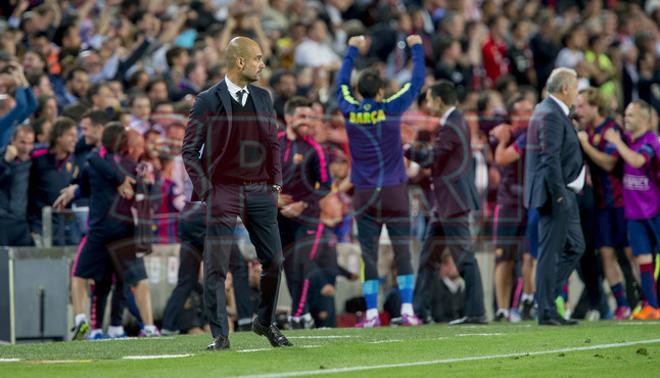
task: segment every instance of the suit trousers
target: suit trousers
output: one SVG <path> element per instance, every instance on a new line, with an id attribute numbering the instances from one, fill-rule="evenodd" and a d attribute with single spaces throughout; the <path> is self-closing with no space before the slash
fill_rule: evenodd
<path id="1" fill-rule="evenodd" d="M 225 282 L 230 263 L 231 248 L 235 244 L 234 231 L 237 219 L 240 216 L 249 234 L 250 240 L 255 247 L 257 256 L 262 266 L 260 285 L 261 292 L 260 303 L 257 313 L 257 321 L 262 325 L 270 325 L 274 320 L 283 260 L 277 221 L 277 196 L 271 186 L 264 183 L 247 185 L 221 184 L 214 187 L 207 210 L 207 232 L 204 251 L 204 293 L 205 303 L 213 336 L 228 336 L 228 324 L 226 306 Z"/>
<path id="2" fill-rule="evenodd" d="M 576 194 L 567 190 L 562 203 L 553 203 L 549 199 L 543 207 L 539 208 L 539 254 L 536 273 L 537 294 L 539 309 L 539 320 L 552 319 L 559 317 L 555 305 L 555 299 L 560 295 L 562 287 L 567 281 L 570 275 L 576 266 L 585 249 L 585 243 L 580 218 L 580 214 Z"/>
<path id="3" fill-rule="evenodd" d="M 203 256 L 204 239 L 206 234 L 205 207 L 201 206 L 195 208 L 188 204 L 182 214 L 180 220 L 179 234 L 181 242 L 180 261 L 177 284 L 167 302 L 163 315 L 162 327 L 169 330 L 179 330 L 179 316 L 191 292 L 196 291 L 202 294 L 203 288 L 199 281 L 199 270 Z M 237 244 L 233 244 L 231 251 L 229 269 L 233 276 L 233 283 L 237 309 L 239 319 L 252 317 L 253 310 L 251 301 L 247 267 Z"/>
<path id="4" fill-rule="evenodd" d="M 465 302 L 464 315 L 471 317 L 479 317 L 485 314 L 482 283 L 478 264 L 475 257 L 469 225 L 469 213 L 464 213 L 452 217 L 442 218 L 434 217 L 428 226 L 425 241 L 421 252 L 416 282 L 414 292 L 414 307 L 416 314 L 422 318 L 426 318 L 430 313 L 433 283 L 437 268 L 440 264 L 443 251 L 447 248 L 450 252 L 459 273 L 465 282 Z"/>

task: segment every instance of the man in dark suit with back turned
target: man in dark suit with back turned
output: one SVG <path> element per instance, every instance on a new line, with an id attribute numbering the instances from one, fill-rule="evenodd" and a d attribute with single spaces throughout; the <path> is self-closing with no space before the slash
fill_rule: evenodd
<path id="1" fill-rule="evenodd" d="M 576 320 L 565 320 L 558 314 L 555 303 L 562 287 L 575 267 L 585 248 L 576 195 L 584 186 L 585 174 L 582 153 L 576 132 L 569 118 L 570 109 L 577 95 L 577 77 L 574 70 L 559 67 L 551 73 L 546 85 L 548 97 L 536 106 L 528 128 L 525 173 L 524 204 L 528 209 L 537 208 L 540 215 L 539 226 L 539 253 L 537 269 L 538 322 L 542 325 L 570 325 L 577 324 Z"/>
<path id="2" fill-rule="evenodd" d="M 226 51 L 227 73 L 224 80 L 198 95 L 191 111 L 182 150 L 185 166 L 193 184 L 195 198 L 207 202 L 207 232 L 204 251 L 204 297 L 214 340 L 206 349 L 213 350 L 229 349 L 225 288 L 225 282 L 237 217 L 240 216 L 247 229 L 263 268 L 261 278 L 261 302 L 252 328 L 254 332 L 267 338 L 274 347 L 292 345 L 273 323 L 283 259 L 277 223 L 277 196 L 281 190 L 282 180 L 276 118 L 270 96 L 266 90 L 250 84 L 258 80 L 261 72 L 265 66 L 261 49 L 257 43 L 249 38 L 237 37 L 230 41 Z"/>
<path id="3" fill-rule="evenodd" d="M 414 294 L 414 310 L 423 319 L 428 319 L 431 301 L 431 288 L 436 266 L 440 264 L 442 253 L 445 247 L 449 249 L 459 272 L 465 281 L 465 316 L 449 323 L 453 325 L 473 323 L 478 324 L 486 323 L 482 284 L 479 268 L 473 251 L 469 222 L 470 211 L 479 209 L 475 181 L 474 161 L 470 145 L 470 131 L 460 111 L 456 108 L 457 94 L 455 86 L 447 80 L 440 80 L 427 89 L 426 98 L 428 107 L 435 116 L 441 117 L 432 147 L 405 146 L 405 156 L 419 163 L 423 167 L 430 167 L 434 188 L 435 212 L 427 231 L 426 238 L 421 254 Z"/>

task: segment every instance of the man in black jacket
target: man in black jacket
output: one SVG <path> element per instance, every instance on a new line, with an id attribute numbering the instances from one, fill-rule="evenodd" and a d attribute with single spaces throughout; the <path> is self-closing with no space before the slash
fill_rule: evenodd
<path id="1" fill-rule="evenodd" d="M 31 161 L 30 154 L 34 146 L 35 134 L 33 129 L 26 125 L 20 125 L 15 129 L 11 143 L 0 151 L 0 246 L 27 246 L 33 244 L 27 219 L 27 203 L 29 176 Z"/>
<path id="2" fill-rule="evenodd" d="M 428 107 L 437 116 L 441 117 L 431 148 L 410 147 L 406 149 L 406 157 L 418 162 L 424 167 L 431 167 L 436 205 L 434 218 L 429 225 L 420 260 L 414 295 L 415 312 L 425 319 L 429 316 L 431 289 L 435 268 L 439 262 L 445 247 L 449 248 L 459 272 L 465 281 L 465 316 L 455 320 L 449 324 L 486 323 L 481 277 L 479 269 L 472 247 L 469 220 L 470 211 L 479 209 L 475 184 L 474 161 L 470 145 L 470 131 L 461 113 L 456 107 L 458 101 L 455 85 L 446 80 L 440 80 L 431 86 L 427 92 Z"/>
<path id="3" fill-rule="evenodd" d="M 228 324 L 224 286 L 237 216 L 241 217 L 249 233 L 263 268 L 261 279 L 261 301 L 252 331 L 266 337 L 274 347 L 291 345 L 274 324 L 274 318 L 283 258 L 277 223 L 277 198 L 282 186 L 282 178 L 276 118 L 270 96 L 266 90 L 250 84 L 258 80 L 261 72 L 265 66 L 261 49 L 255 41 L 244 37 L 231 39 L 226 52 L 228 70 L 224 80 L 198 95 L 191 111 L 182 150 L 185 167 L 192 181 L 196 197 L 207 202 L 207 233 L 204 252 L 205 300 L 214 341 L 207 348 L 211 350 L 229 349 Z"/>

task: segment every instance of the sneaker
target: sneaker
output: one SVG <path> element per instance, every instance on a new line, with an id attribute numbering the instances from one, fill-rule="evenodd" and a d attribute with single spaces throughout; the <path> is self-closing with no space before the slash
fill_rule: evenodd
<path id="1" fill-rule="evenodd" d="M 534 320 L 533 310 L 534 308 L 534 301 L 532 300 L 524 300 L 522 304 L 522 320 Z"/>
<path id="2" fill-rule="evenodd" d="M 593 310 L 589 310 L 585 315 L 585 320 L 590 321 L 596 321 L 600 320 L 600 313 L 598 310 L 592 309 Z"/>
<path id="3" fill-rule="evenodd" d="M 83 321 L 77 325 L 72 328 L 73 336 L 72 334 L 71 340 L 85 340 L 88 333 L 89 333 L 90 329 L 90 328 L 87 322 Z"/>
<path id="4" fill-rule="evenodd" d="M 117 334 L 112 334 L 108 333 L 107 338 L 112 339 L 123 339 L 128 337 L 128 336 L 124 331 L 123 333 Z"/>
<path id="5" fill-rule="evenodd" d="M 414 315 L 404 315 L 401 317 L 401 321 L 400 325 L 405 326 L 413 326 L 422 325 L 423 321 L 416 316 Z"/>
<path id="6" fill-rule="evenodd" d="M 621 306 L 616 309 L 614 317 L 615 320 L 625 320 L 630 318 L 632 312 L 630 307 L 626 306 Z"/>
<path id="7" fill-rule="evenodd" d="M 646 305 L 638 312 L 632 316 L 633 319 L 640 320 L 656 320 L 660 319 L 660 311 L 648 305 Z"/>
<path id="8" fill-rule="evenodd" d="M 179 334 L 181 332 L 178 330 L 171 330 L 163 328 L 163 329 L 160 330 L 160 335 L 163 336 L 175 336 Z"/>
<path id="9" fill-rule="evenodd" d="M 354 326 L 357 328 L 370 328 L 379 327 L 381 326 L 380 317 L 376 317 L 371 319 L 366 319 L 366 318 L 359 322 Z"/>
<path id="10" fill-rule="evenodd" d="M 508 314 L 507 315 L 507 311 L 503 309 L 498 309 L 495 315 L 494 320 L 494 321 L 499 322 L 506 319 Z"/>
<path id="11" fill-rule="evenodd" d="M 158 329 L 154 326 L 150 327 L 145 327 L 141 329 L 138 335 L 138 337 L 157 337 L 161 336 L 160 331 L 159 333 Z"/>
<path id="12" fill-rule="evenodd" d="M 287 320 L 289 320 L 289 329 L 294 330 L 304 329 L 304 324 L 301 318 L 297 317 L 291 317 Z"/>
<path id="13" fill-rule="evenodd" d="M 510 311 L 508 319 L 509 322 L 513 323 L 517 323 L 521 322 L 521 317 L 517 309 L 513 309 L 513 307 Z"/>
<path id="14" fill-rule="evenodd" d="M 303 328 L 306 329 L 311 329 L 315 328 L 315 324 L 314 319 L 310 316 L 312 315 L 306 314 L 309 316 L 305 316 L 301 317 L 301 321 L 303 324 Z"/>
<path id="15" fill-rule="evenodd" d="M 102 329 L 95 329 L 90 331 L 87 337 L 87 340 L 102 340 L 107 338 Z"/>

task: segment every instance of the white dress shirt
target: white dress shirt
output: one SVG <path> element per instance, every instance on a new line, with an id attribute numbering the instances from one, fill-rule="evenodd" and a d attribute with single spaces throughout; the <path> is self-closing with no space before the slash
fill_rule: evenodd
<path id="1" fill-rule="evenodd" d="M 566 186 L 575 193 L 579 193 L 583 188 L 585 184 L 586 174 L 586 170 L 584 164 L 577 178 Z M 560 107 L 565 115 L 568 117 L 570 112 L 569 107 L 565 103 L 554 96 L 550 95 L 549 97 L 553 99 Z"/>
<path id="2" fill-rule="evenodd" d="M 238 103 L 242 100 L 241 105 L 244 106 L 247 101 L 248 96 L 247 95 L 249 95 L 249 91 L 247 85 L 246 86 L 242 88 L 238 86 L 238 85 L 234 83 L 225 75 L 225 81 L 227 85 L 230 94 Z M 238 98 L 238 92 L 242 90 L 245 91 L 246 95 L 244 95 L 242 99 Z"/>

